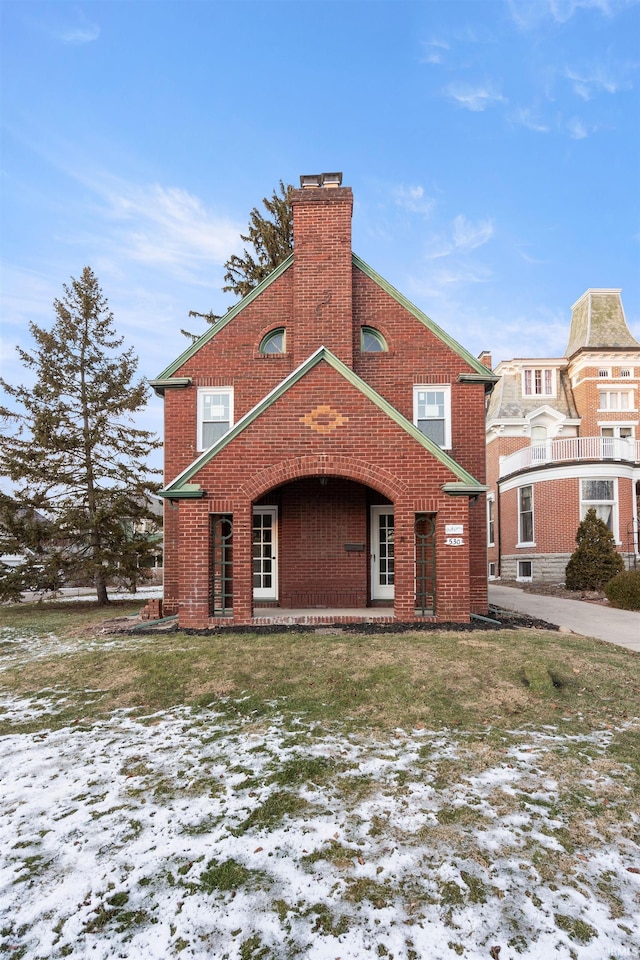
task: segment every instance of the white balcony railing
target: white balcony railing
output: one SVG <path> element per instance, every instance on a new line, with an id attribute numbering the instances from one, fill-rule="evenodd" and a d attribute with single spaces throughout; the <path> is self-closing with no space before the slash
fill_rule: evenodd
<path id="1" fill-rule="evenodd" d="M 557 464 L 575 461 L 619 461 L 635 463 L 640 462 L 640 441 L 630 438 L 598 437 L 578 437 L 547 441 L 531 445 L 512 454 L 500 458 L 499 476 L 503 477 L 516 472 L 538 466 Z"/>

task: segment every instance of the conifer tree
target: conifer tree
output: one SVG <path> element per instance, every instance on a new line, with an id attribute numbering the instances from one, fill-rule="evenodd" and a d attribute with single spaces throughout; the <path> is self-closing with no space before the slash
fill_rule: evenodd
<path id="1" fill-rule="evenodd" d="M 625 567 L 622 558 L 616 550 L 614 538 L 606 523 L 598 517 L 595 508 L 590 508 L 578 528 L 576 536 L 577 547 L 568 562 L 565 573 L 566 587 L 571 590 L 599 590 Z"/>
<path id="2" fill-rule="evenodd" d="M 10 575 L 4 568 L 6 590 L 57 587 L 65 580 L 92 582 L 100 604 L 109 603 L 107 584 L 114 577 L 134 584 L 151 549 L 147 539 L 135 534 L 140 521 L 150 517 L 149 496 L 157 489 L 145 460 L 159 442 L 152 432 L 135 427 L 133 416 L 145 403 L 147 391 L 144 381 L 136 378 L 138 361 L 131 349 L 121 351 L 123 340 L 114 330 L 112 313 L 92 269 L 85 267 L 80 278 L 63 285 L 64 295 L 54 301 L 55 319 L 50 331 L 30 322 L 35 347 L 32 352 L 17 348 L 24 367 L 35 375 L 34 386 L 12 385 L 1 379 L 0 384 L 16 403 L 17 409 L 0 408 L 0 414 L 13 427 L 0 435 L 0 475 L 13 482 L 12 496 L 0 497 L 0 551 L 23 554 L 25 562 Z"/>
<path id="3" fill-rule="evenodd" d="M 241 298 L 245 296 L 273 271 L 293 251 L 293 218 L 290 196 L 293 186 L 279 180 L 279 190 L 274 190 L 270 198 L 264 197 L 262 202 L 266 210 L 266 215 L 255 206 L 251 212 L 247 235 L 241 234 L 241 240 L 250 245 L 250 249 L 245 248 L 242 256 L 233 254 L 225 264 L 226 270 L 224 278 L 227 283 L 222 288 L 224 292 L 231 292 Z M 204 318 L 210 323 L 215 323 L 220 317 L 212 312 L 204 313 L 189 310 L 189 316 Z M 182 329 L 184 335 L 194 340 L 198 337 Z"/>

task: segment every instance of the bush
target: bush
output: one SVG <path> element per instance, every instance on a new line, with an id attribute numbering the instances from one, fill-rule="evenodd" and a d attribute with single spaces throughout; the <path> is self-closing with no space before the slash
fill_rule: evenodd
<path id="1" fill-rule="evenodd" d="M 605 594 L 611 605 L 615 607 L 627 610 L 640 610 L 640 570 L 622 571 L 605 585 Z"/>
<path id="2" fill-rule="evenodd" d="M 616 551 L 614 538 L 604 521 L 598 517 L 594 508 L 590 508 L 578 528 L 576 536 L 577 547 L 568 562 L 565 574 L 566 587 L 570 590 L 599 590 L 615 576 L 625 569 L 621 556 Z"/>

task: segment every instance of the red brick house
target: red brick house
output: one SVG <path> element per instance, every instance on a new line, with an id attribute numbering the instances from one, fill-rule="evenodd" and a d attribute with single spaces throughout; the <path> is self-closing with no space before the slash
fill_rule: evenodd
<path id="1" fill-rule="evenodd" d="M 151 386 L 165 398 L 164 611 L 178 614 L 180 626 L 197 628 L 271 622 L 338 622 L 379 618 L 400 621 L 467 622 L 473 613 L 487 613 L 485 498 L 484 397 L 496 377 L 351 251 L 352 190 L 341 186 L 341 174 L 301 177 L 301 189 L 293 191 L 294 253 L 161 373 Z"/>
<path id="2" fill-rule="evenodd" d="M 494 372 L 500 377 L 491 397 L 487 413 L 488 529 L 489 578 L 563 582 L 567 562 L 575 547 L 575 536 L 579 524 L 591 506 L 608 525 L 627 566 L 635 566 L 640 558 L 638 538 L 638 504 L 640 500 L 640 437 L 639 432 L 640 344 L 632 335 L 626 322 L 619 289 L 588 289 L 573 306 L 568 345 L 562 358 L 519 358 L 499 363 Z M 482 357 L 491 366 L 488 355 Z"/>

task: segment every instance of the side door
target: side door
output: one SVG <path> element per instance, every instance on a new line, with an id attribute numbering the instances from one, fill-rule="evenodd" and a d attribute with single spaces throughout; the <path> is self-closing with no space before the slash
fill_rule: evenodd
<path id="1" fill-rule="evenodd" d="M 394 596 L 394 509 L 392 505 L 371 506 L 371 597 L 375 600 L 393 600 Z"/>
<path id="2" fill-rule="evenodd" d="M 277 507 L 261 506 L 253 508 L 253 530 L 252 547 L 253 569 L 253 594 L 254 600 L 278 600 L 278 529 L 277 525 L 278 513 Z"/>

